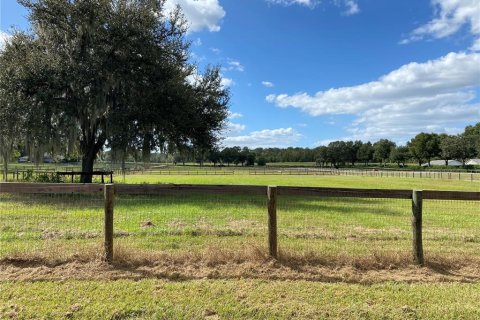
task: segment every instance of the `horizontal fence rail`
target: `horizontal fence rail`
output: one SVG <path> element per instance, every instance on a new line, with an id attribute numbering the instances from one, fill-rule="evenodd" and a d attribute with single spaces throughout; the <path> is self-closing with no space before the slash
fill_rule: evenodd
<path id="1" fill-rule="evenodd" d="M 120 194 L 143 195 L 154 195 L 164 193 L 174 193 L 179 191 L 188 192 L 195 192 L 212 195 L 217 194 L 224 194 L 265 195 L 267 191 L 267 186 L 251 185 L 208 185 L 186 184 L 115 184 L 115 193 Z M 371 198 L 412 199 L 412 191 L 403 189 L 369 189 L 347 188 L 307 187 L 284 186 L 277 186 L 279 196 L 303 196 Z M 20 183 L 8 182 L 6 183 L 0 183 L 0 193 L 100 193 L 104 192 L 104 184 L 69 184 L 47 183 Z M 461 200 L 480 201 L 480 192 L 458 191 L 423 190 L 423 199 L 440 200 Z"/>
<path id="2" fill-rule="evenodd" d="M 48 183 L 10 183 L 0 183 L 0 193 L 22 193 L 26 194 L 31 193 L 47 194 L 64 193 L 102 193 L 104 189 L 104 185 L 98 184 L 70 184 Z"/>

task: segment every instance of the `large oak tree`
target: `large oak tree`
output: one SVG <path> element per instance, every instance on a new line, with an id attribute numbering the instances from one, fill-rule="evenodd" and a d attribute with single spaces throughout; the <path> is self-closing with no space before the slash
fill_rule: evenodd
<path id="1" fill-rule="evenodd" d="M 91 173 L 98 152 L 107 146 L 113 150 L 125 151 L 130 148 L 141 149 L 146 160 L 151 150 L 167 146 L 180 148 L 186 145 L 192 145 L 207 150 L 215 145 L 227 115 L 229 92 L 221 84 L 221 77 L 218 66 L 209 68 L 200 76 L 197 68 L 188 62 L 189 44 L 185 39 L 186 25 L 179 9 L 166 16 L 162 0 L 19 0 L 29 11 L 29 19 L 32 29 L 32 34 L 21 36 L 17 34 L 4 50 L 19 54 L 17 40 L 22 38 L 30 50 L 23 51 L 14 65 L 18 68 L 15 87 L 30 101 L 25 107 L 24 114 L 29 118 L 40 117 L 42 121 L 33 125 L 40 129 L 35 132 L 45 136 L 39 143 L 52 142 L 59 143 L 73 139 L 77 141 L 82 159 L 82 171 Z M 91 175 L 84 175 L 81 182 L 91 182 Z"/>

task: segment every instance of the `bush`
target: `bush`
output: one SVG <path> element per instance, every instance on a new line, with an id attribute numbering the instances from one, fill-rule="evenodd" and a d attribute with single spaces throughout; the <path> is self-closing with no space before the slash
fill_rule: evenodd
<path id="1" fill-rule="evenodd" d="M 266 164 L 266 159 L 264 157 L 260 157 L 257 161 L 257 165 L 260 166 L 265 166 Z"/>

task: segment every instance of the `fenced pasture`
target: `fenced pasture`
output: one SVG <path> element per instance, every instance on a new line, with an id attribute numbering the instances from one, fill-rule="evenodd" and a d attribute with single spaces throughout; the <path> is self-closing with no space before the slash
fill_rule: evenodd
<path id="1" fill-rule="evenodd" d="M 263 186 L 153 185 L 117 185 L 113 186 L 66 184 L 27 184 L 5 183 L 0 185 L 0 259 L 42 259 L 56 261 L 105 259 L 109 246 L 113 246 L 113 259 L 170 259 L 174 261 L 201 260 L 209 262 L 263 260 L 273 256 L 281 260 L 333 266 L 343 265 L 372 266 L 406 265 L 417 262 L 418 253 L 413 244 L 423 246 L 413 235 L 417 229 L 412 228 L 412 190 L 387 190 L 287 187 L 270 188 L 277 191 L 273 201 L 267 194 L 268 188 Z M 425 262 L 469 264 L 478 264 L 480 241 L 480 192 L 423 191 L 423 215 L 421 220 Z M 105 197 L 105 188 L 115 188 L 115 198 Z M 104 220 L 113 217 L 111 226 Z"/>
<path id="2" fill-rule="evenodd" d="M 162 164 L 131 164 L 127 167 L 122 169 L 117 165 L 101 163 L 96 165 L 96 173 L 105 173 L 94 176 L 94 181 L 99 183 L 104 181 L 104 175 L 107 180 L 114 174 L 118 182 L 127 182 L 140 176 L 220 176 L 306 176 L 329 177 L 357 177 L 411 179 L 429 179 L 455 181 L 461 181 L 480 182 L 480 172 L 476 170 L 437 170 L 431 169 L 423 170 L 381 169 L 353 168 L 341 169 L 318 167 L 269 166 L 265 167 L 223 166 L 196 166 L 192 165 L 186 166 L 179 165 L 175 166 Z M 8 181 L 26 182 L 30 181 L 43 182 L 80 182 L 80 176 L 75 174 L 82 170 L 78 165 L 66 165 L 51 164 L 42 166 L 24 165 L 11 165 L 8 171 Z"/>

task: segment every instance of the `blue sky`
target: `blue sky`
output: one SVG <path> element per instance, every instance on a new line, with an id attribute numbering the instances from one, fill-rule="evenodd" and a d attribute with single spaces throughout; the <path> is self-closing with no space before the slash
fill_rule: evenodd
<path id="1" fill-rule="evenodd" d="M 254 147 L 293 146 L 313 147 L 339 139 L 357 139 L 374 141 L 385 137 L 402 144 L 420 131 L 459 133 L 466 125 L 480 122 L 480 2 L 475 0 L 218 0 L 167 0 L 167 10 L 178 4 L 183 8 L 190 27 L 188 37 L 192 42 L 192 59 L 202 67 L 208 64 L 221 64 L 224 83 L 232 92 L 231 115 L 223 144 Z M 22 29 L 27 28 L 26 13 L 14 0 L 0 0 L 0 35 L 4 40 L 12 30 L 12 26 Z"/>

